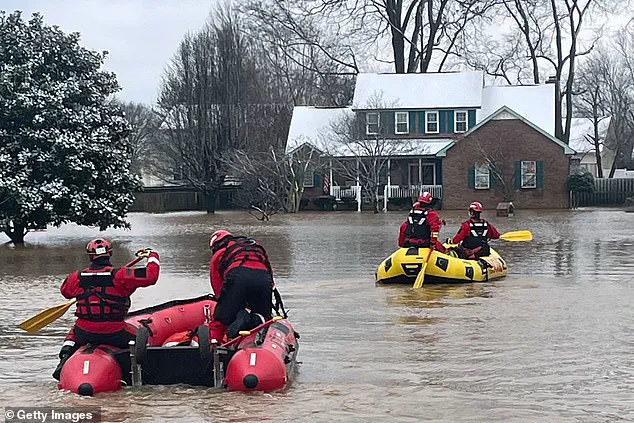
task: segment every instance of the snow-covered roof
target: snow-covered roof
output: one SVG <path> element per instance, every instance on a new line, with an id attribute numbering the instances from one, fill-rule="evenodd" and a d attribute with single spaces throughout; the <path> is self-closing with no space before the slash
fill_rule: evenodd
<path id="1" fill-rule="evenodd" d="M 554 84 L 544 84 L 540 85 L 518 86 L 488 86 L 483 88 L 482 93 L 482 107 L 478 114 L 477 121 L 480 122 L 504 106 L 509 108 L 537 126 L 549 134 L 554 136 L 555 124 L 555 118 L 554 114 L 555 106 L 555 88 Z"/>
<path id="2" fill-rule="evenodd" d="M 369 151 L 374 151 L 378 150 L 382 151 L 382 155 L 393 157 L 402 157 L 435 156 L 444 157 L 446 150 L 454 144 L 456 140 L 445 138 L 440 138 L 436 139 L 393 139 L 367 140 L 346 144 L 339 142 L 333 142 L 328 145 L 321 144 L 320 149 L 327 152 L 334 157 L 359 157 L 370 156 Z"/>
<path id="3" fill-rule="evenodd" d="M 482 71 L 470 71 L 466 72 L 444 73 L 377 74 L 373 73 L 362 73 L 357 75 L 353 102 L 353 109 L 419 109 L 480 107 L 482 99 L 483 75 Z"/>
<path id="4" fill-rule="evenodd" d="M 586 118 L 573 118 L 571 120 L 570 134 L 569 139 L 569 145 L 578 152 L 583 153 L 595 150 L 594 149 L 594 144 L 585 135 L 594 136 L 594 129 L 592 121 Z M 599 137 L 601 140 L 605 140 L 609 126 L 611 118 L 608 117 L 601 120 L 598 125 L 599 133 Z"/>
<path id="5" fill-rule="evenodd" d="M 381 151 L 392 156 L 442 156 L 447 148 L 455 142 L 451 138 L 400 139 L 382 140 L 378 141 L 374 140 L 361 141 L 357 143 L 342 143 L 334 133 L 333 126 L 337 126 L 343 119 L 355 117 L 351 108 L 324 108 L 305 106 L 296 106 L 293 111 L 286 148 L 286 153 L 290 152 L 307 143 L 327 154 L 338 157 L 348 157 L 365 156 L 364 147 L 369 147 L 381 144 Z"/>
<path id="6" fill-rule="evenodd" d="M 293 110 L 287 141 L 286 150 L 287 153 L 294 150 L 298 147 L 305 143 L 310 143 L 317 148 L 323 139 L 333 138 L 332 130 L 332 126 L 346 117 L 352 118 L 355 115 L 351 108 L 347 107 L 341 108 L 323 108 L 308 106 L 296 106 Z"/>

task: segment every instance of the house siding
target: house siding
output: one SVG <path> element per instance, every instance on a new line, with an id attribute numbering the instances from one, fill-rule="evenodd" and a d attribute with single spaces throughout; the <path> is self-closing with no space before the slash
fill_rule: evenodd
<path id="1" fill-rule="evenodd" d="M 562 148 L 534 129 L 517 119 L 492 120 L 474 132 L 461 139 L 449 150 L 443 164 L 443 207 L 447 209 L 465 209 L 471 201 L 480 201 L 488 211 L 494 209 L 499 202 L 504 201 L 502 182 L 491 179 L 491 188 L 487 190 L 476 190 L 471 179 L 474 164 L 482 161 L 481 149 L 497 153 L 500 160 L 507 184 L 511 186 L 514 206 L 519 209 L 538 208 L 568 208 L 568 194 L 565 188 L 565 181 L 568 174 L 569 159 L 564 153 Z M 537 161 L 537 189 L 516 189 L 515 184 L 520 172 L 517 163 L 523 160 Z"/>
<path id="2" fill-rule="evenodd" d="M 468 129 L 476 125 L 476 113 L 475 109 L 446 109 L 444 110 L 433 110 L 425 111 L 409 110 L 409 132 L 406 134 L 396 134 L 395 127 L 395 114 L 398 110 L 382 111 L 378 111 L 380 118 L 380 135 L 391 138 L 416 138 L 425 135 L 432 137 L 455 134 L 455 126 L 454 124 L 456 111 L 466 111 L 468 115 Z M 426 133 L 425 114 L 431 111 L 438 113 L 438 121 L 439 133 Z M 359 124 L 360 136 L 366 136 L 365 130 L 366 114 L 374 112 L 368 111 L 361 111 L 357 113 Z"/>

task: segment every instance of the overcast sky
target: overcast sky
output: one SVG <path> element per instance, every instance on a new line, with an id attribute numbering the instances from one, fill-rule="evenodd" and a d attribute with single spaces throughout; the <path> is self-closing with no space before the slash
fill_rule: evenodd
<path id="1" fill-rule="evenodd" d="M 183 36 L 189 31 L 194 31 L 202 27 L 210 11 L 217 0 L 19 0 L 0 0 L 0 9 L 6 11 L 23 10 L 23 18 L 28 19 L 34 11 L 42 13 L 47 24 L 57 25 L 66 32 L 80 32 L 83 46 L 97 51 L 105 50 L 109 52 L 104 68 L 116 72 L 122 90 L 118 95 L 122 100 L 140 102 L 151 104 L 155 102 L 160 79 L 164 68 L 175 52 Z"/>

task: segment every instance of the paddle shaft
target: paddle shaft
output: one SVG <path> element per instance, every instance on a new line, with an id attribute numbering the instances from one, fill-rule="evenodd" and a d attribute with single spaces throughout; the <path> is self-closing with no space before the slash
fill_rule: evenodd
<path id="1" fill-rule="evenodd" d="M 414 283 L 413 288 L 417 289 L 422 287 L 424 283 L 424 281 L 425 271 L 429 260 L 434 250 L 434 249 L 433 245 L 430 245 L 429 252 L 426 259 L 421 268 Z"/>

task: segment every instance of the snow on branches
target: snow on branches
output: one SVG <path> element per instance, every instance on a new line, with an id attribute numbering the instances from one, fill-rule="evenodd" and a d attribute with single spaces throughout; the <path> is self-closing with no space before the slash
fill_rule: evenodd
<path id="1" fill-rule="evenodd" d="M 59 28 L 45 25 L 41 16 L 36 14 L 26 23 L 18 12 L 7 14 L 0 12 L 0 230 L 6 233 L 14 243 L 21 243 L 28 230 L 49 224 L 58 225 L 68 222 L 98 227 L 102 230 L 110 226 L 128 227 L 124 218 L 133 200 L 131 192 L 138 184 L 136 177 L 129 171 L 131 148 L 128 140 L 129 126 L 118 106 L 108 101 L 108 97 L 119 90 L 115 75 L 100 70 L 106 53 L 87 50 L 79 45 L 79 33 L 64 34 Z"/>

